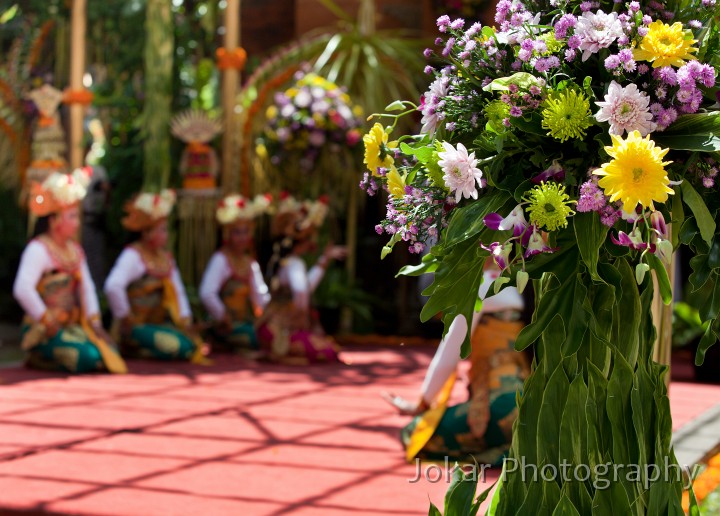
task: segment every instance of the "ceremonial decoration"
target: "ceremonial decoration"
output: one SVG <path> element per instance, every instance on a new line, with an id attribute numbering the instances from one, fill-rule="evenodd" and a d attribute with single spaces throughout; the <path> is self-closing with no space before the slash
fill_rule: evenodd
<path id="1" fill-rule="evenodd" d="M 63 100 L 63 93 L 49 84 L 44 84 L 38 88 L 31 90 L 26 97 L 33 102 L 37 109 L 39 114 L 32 136 L 32 160 L 26 173 L 26 181 L 30 182 L 34 181 L 41 182 L 54 172 L 67 172 L 68 164 L 65 157 L 67 150 L 64 131 L 59 118 L 58 109 Z"/>
<path id="2" fill-rule="evenodd" d="M 212 189 L 216 187 L 218 172 L 218 160 L 217 153 L 209 144 L 216 136 L 222 132 L 222 124 L 218 119 L 211 117 L 205 112 L 200 110 L 190 109 L 175 115 L 171 121 L 171 132 L 177 138 L 186 143 L 180 162 L 180 172 L 183 177 L 183 189 Z"/>
<path id="3" fill-rule="evenodd" d="M 717 50 L 720 46 L 715 0 L 650 2 L 499 1 L 495 15 L 496 29 L 441 15 L 436 49 L 424 52 L 437 65 L 425 69 L 434 79 L 420 103 L 394 101 L 385 111 L 365 138 L 365 162 L 369 168 L 360 186 L 373 196 L 382 188 L 388 192 L 387 217 L 375 229 L 390 236 L 385 255 L 401 240 L 418 254 L 437 240 L 420 265 L 404 268 L 403 274 L 435 273 L 421 317 L 425 321 L 441 311 L 447 325 L 459 313 L 469 320 L 481 304 L 478 295 L 484 262 L 492 259 L 503 272 L 490 288 L 497 293 L 509 284 L 523 291 L 531 279 L 536 298 L 535 315 L 514 344 L 518 351 L 534 345 L 535 366 L 519 398 L 509 462 L 558 472 L 554 475 L 524 475 L 524 468 L 506 468 L 492 504 L 494 514 L 594 514 L 597 508 L 621 514 L 681 514 L 683 484 L 670 441 L 672 430 L 665 378 L 669 368 L 652 360 L 656 333 L 650 312 L 655 294 L 670 304 L 673 295 L 667 269 L 677 246 L 686 244 L 694 255 L 690 283 L 703 299 L 701 317 L 709 323 L 698 350 L 698 363 L 720 334 L 720 239 L 718 235 L 717 154 L 720 149 L 720 114 L 716 98 Z M 423 115 L 420 135 L 399 135 L 392 132 L 401 117 L 419 112 Z M 472 495 L 459 512 L 470 513 Z M 627 469 L 614 476 L 607 472 L 619 466 Z M 577 470 L 590 472 L 577 482 Z M 653 476 L 656 467 L 669 474 Z M 462 356 L 470 352 L 467 338 Z"/>

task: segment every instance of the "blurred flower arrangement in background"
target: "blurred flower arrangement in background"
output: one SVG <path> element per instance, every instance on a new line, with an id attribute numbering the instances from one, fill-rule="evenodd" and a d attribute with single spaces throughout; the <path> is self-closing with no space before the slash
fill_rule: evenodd
<path id="1" fill-rule="evenodd" d="M 257 147 L 259 155 L 266 154 L 273 165 L 279 166 L 292 157 L 298 159 L 301 169 L 308 171 L 312 170 L 323 151 L 338 152 L 344 148 L 356 146 L 361 138 L 362 108 L 354 104 L 347 93 L 334 83 L 312 72 L 300 71 L 295 74 L 295 83 L 286 90 L 275 94 L 274 102 L 266 110 L 266 125 Z"/>

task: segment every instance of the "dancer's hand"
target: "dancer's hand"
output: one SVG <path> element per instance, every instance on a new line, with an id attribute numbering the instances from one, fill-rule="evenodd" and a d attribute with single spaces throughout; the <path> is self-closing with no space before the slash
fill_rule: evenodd
<path id="1" fill-rule="evenodd" d="M 412 416 L 418 415 L 425 411 L 428 408 L 423 400 L 419 402 L 412 402 L 402 397 L 386 391 L 382 391 L 381 395 L 383 399 L 397 409 L 400 414 Z"/>
<path id="2" fill-rule="evenodd" d="M 323 254 L 323 258 L 327 260 L 340 260 L 344 259 L 347 255 L 347 248 L 344 246 L 337 246 L 330 242 L 326 247 Z"/>

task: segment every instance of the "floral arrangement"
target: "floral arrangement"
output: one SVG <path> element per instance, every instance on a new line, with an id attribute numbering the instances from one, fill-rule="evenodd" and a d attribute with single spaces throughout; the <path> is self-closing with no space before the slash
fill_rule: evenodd
<path id="1" fill-rule="evenodd" d="M 311 171 L 323 149 L 327 148 L 336 152 L 344 147 L 354 147 L 359 143 L 361 134 L 359 128 L 362 124 L 362 108 L 353 104 L 349 96 L 336 84 L 314 73 L 300 71 L 295 74 L 295 82 L 292 87 L 275 95 L 274 104 L 267 108 L 266 115 L 267 121 L 260 149 L 261 153 L 268 152 L 272 163 L 278 165 L 291 156 L 299 156 L 301 168 Z"/>
<path id="2" fill-rule="evenodd" d="M 147 215 L 156 220 L 168 217 L 174 206 L 177 198 L 175 190 L 169 189 L 163 189 L 160 193 L 155 193 L 143 192 L 137 195 L 131 205 L 131 208 Z"/>
<path id="3" fill-rule="evenodd" d="M 36 216 L 45 216 L 59 210 L 79 203 L 85 198 L 92 174 L 92 170 L 87 167 L 75 169 L 72 173 L 53 172 L 41 183 L 34 182 L 31 186 L 31 190 L 29 198 L 29 208 Z"/>
<path id="4" fill-rule="evenodd" d="M 387 127 L 377 122 L 364 139 L 367 171 L 360 185 L 370 195 L 388 191 L 387 215 L 375 230 L 390 237 L 384 255 L 402 240 L 417 254 L 429 250 L 420 265 L 404 268 L 402 274 L 436 273 L 420 318 L 425 320 L 442 311 L 446 324 L 460 313 L 468 319 L 481 304 L 477 295 L 484 263 L 491 259 L 503 273 L 490 288 L 497 292 L 509 284 L 523 291 L 532 279 L 537 299 L 533 321 L 519 334 L 515 349 L 535 348 L 537 362 L 520 401 L 511 456 L 538 465 L 615 463 L 649 466 L 676 461 L 669 446 L 671 427 L 664 378 L 667 368 L 652 361 L 656 333 L 650 313 L 654 291 L 650 270 L 657 279 L 659 295 L 668 304 L 673 296 L 667 271 L 674 249 L 685 243 L 693 254 L 690 284 L 706 297 L 700 316 L 710 323 L 698 349 L 698 362 L 720 334 L 720 238 L 716 222 L 720 203 L 716 183 L 720 145 L 720 107 L 716 82 L 720 39 L 716 0 L 658 1 L 500 0 L 495 11 L 495 28 L 442 15 L 438 20 L 437 50 L 425 50 L 432 83 L 418 105 L 405 101 L 393 102 L 379 118 L 392 121 Z M 680 479 L 624 481 L 605 491 L 586 484 L 579 492 L 568 482 L 525 481 L 517 474 L 503 476 L 495 502 L 498 514 L 514 514 L 543 498 L 549 511 L 589 514 L 598 504 L 626 514 L 682 514 Z M 420 111 L 423 125 L 418 135 L 392 135 L 398 118 Z M 561 444 L 578 440 L 574 448 Z"/>

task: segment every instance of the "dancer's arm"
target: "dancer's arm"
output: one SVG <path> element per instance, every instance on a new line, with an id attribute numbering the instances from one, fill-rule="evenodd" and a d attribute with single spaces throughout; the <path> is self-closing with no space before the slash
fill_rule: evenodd
<path id="1" fill-rule="evenodd" d="M 134 281 L 142 277 L 146 270 L 145 265 L 139 253 L 135 250 L 129 247 L 123 250 L 112 269 L 104 285 L 104 291 L 107 297 L 109 306 L 114 318 L 120 320 L 127 318 L 130 314 L 130 305 L 127 290 L 128 285 Z"/>
<path id="2" fill-rule="evenodd" d="M 212 318 L 216 321 L 221 321 L 225 318 L 226 312 L 226 308 L 220 297 L 220 291 L 223 285 L 231 275 L 231 270 L 227 262 L 227 258 L 220 252 L 216 252 L 212 257 L 204 273 L 199 290 L 199 296 L 204 306 Z"/>
<path id="3" fill-rule="evenodd" d="M 48 309 L 37 290 L 37 285 L 41 278 L 44 272 L 52 267 L 52 260 L 43 244 L 34 240 L 29 242 L 22 254 L 19 266 L 13 288 L 13 295 L 23 309 L 34 321 L 39 322 Z"/>
<path id="4" fill-rule="evenodd" d="M 269 302 L 270 300 L 270 293 L 268 287 L 265 282 L 261 269 L 258 263 L 253 260 L 250 267 L 250 276 L 249 281 L 251 300 L 257 312 L 262 312 Z"/>

